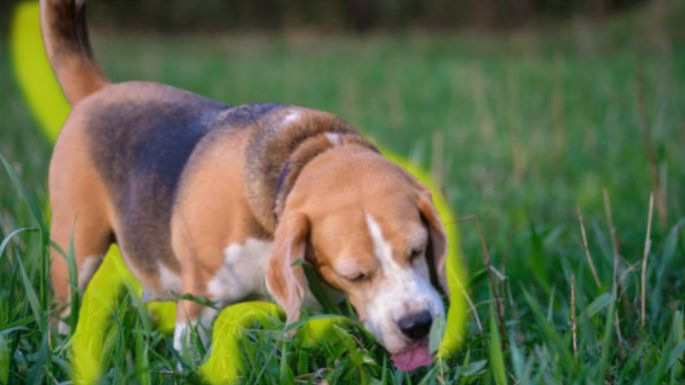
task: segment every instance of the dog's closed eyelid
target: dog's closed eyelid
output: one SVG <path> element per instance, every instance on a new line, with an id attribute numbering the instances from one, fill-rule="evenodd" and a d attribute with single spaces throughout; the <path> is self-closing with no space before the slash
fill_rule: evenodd
<path id="1" fill-rule="evenodd" d="M 365 273 L 361 272 L 360 272 L 351 277 L 347 277 L 348 280 L 354 282 L 361 282 L 367 280 L 369 277 L 369 275 Z"/>
<path id="2" fill-rule="evenodd" d="M 411 247 L 408 251 L 407 254 L 409 261 L 412 261 L 421 256 L 425 253 L 427 247 L 427 243 L 423 243 L 419 245 Z"/>
<path id="3" fill-rule="evenodd" d="M 367 281 L 373 277 L 374 272 L 370 271 L 363 271 L 362 270 L 352 273 L 345 274 L 337 273 L 346 280 L 350 282 L 355 282 L 355 283 Z"/>
<path id="4" fill-rule="evenodd" d="M 416 257 L 424 253 L 427 248 L 429 241 L 429 231 L 426 227 L 421 227 L 421 229 L 414 232 L 413 231 L 411 236 L 405 240 L 405 245 L 406 249 L 405 254 L 409 259 Z"/>

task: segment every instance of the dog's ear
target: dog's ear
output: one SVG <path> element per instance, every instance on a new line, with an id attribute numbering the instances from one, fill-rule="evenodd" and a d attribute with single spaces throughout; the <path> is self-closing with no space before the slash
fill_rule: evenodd
<path id="1" fill-rule="evenodd" d="M 305 258 L 306 243 L 309 235 L 310 223 L 307 217 L 301 213 L 293 213 L 283 217 L 276 229 L 274 240 L 274 247 L 269 258 L 266 275 L 267 287 L 271 295 L 280 306 L 285 310 L 288 323 L 296 322 L 300 316 L 300 310 L 303 300 L 308 288 L 303 266 Z"/>
<path id="2" fill-rule="evenodd" d="M 442 291 L 449 296 L 449 292 L 446 277 L 447 239 L 444 226 L 439 216 L 439 214 L 432 201 L 430 192 L 425 188 L 420 192 L 417 203 L 422 219 L 427 225 L 430 234 L 428 246 L 426 250 L 426 258 L 430 274 L 431 282 L 437 289 Z"/>

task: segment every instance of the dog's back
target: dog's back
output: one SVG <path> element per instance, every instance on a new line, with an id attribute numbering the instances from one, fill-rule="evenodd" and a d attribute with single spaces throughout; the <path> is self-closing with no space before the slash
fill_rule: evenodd
<path id="1" fill-rule="evenodd" d="M 277 104 L 261 103 L 232 107 L 183 90 L 160 84 L 140 82 L 127 82 L 108 86 L 106 93 L 98 94 L 86 102 L 84 134 L 87 138 L 89 155 L 93 160 L 99 174 L 111 195 L 117 216 L 118 233 L 129 257 L 138 262 L 137 269 L 144 269 L 145 274 L 156 274 L 159 261 L 176 272 L 180 269 L 172 251 L 170 223 L 173 206 L 180 186 L 182 173 L 196 148 L 208 134 L 227 136 L 246 130 L 254 129 L 257 121 L 268 113 L 283 107 Z"/>

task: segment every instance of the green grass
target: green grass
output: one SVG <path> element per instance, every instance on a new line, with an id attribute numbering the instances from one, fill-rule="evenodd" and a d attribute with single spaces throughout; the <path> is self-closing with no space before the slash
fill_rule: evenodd
<path id="1" fill-rule="evenodd" d="M 439 181 L 458 215 L 478 214 L 493 265 L 505 279 L 495 278 L 495 286 L 503 298 L 504 326 L 499 331 L 491 286 L 482 260 L 479 237 L 472 222 L 459 225 L 470 275 L 468 285 L 483 331 L 471 312 L 467 340 L 461 352 L 444 366 L 405 374 L 393 370 L 384 351 L 358 330 L 349 331 L 364 349 L 362 354 L 348 353 L 341 345 L 298 349 L 296 343 L 274 331 L 251 330 L 246 350 L 253 358 L 245 383 L 276 384 L 284 382 L 313 383 L 324 377 L 329 383 L 424 384 L 684 384 L 685 240 L 682 229 L 685 210 L 685 8 L 675 3 L 619 17 L 599 26 L 572 22 L 556 30 L 518 32 L 509 36 L 466 34 L 458 37 L 414 34 L 370 37 L 168 36 L 95 33 L 94 43 L 99 60 L 113 80 L 145 79 L 168 83 L 234 104 L 258 101 L 291 103 L 335 112 L 389 148 L 425 166 Z M 6 42 L 0 39 L 0 152 L 8 161 L 10 172 L 0 172 L 0 381 L 15 384 L 58 383 L 68 380 L 68 341 L 48 332 L 45 203 L 47 199 L 46 175 L 51 146 L 40 138 L 10 72 Z M 191 368 L 179 373 L 169 338 L 151 330 L 147 317 L 135 300 L 124 299 L 112 321 L 118 331 L 109 337 L 105 383 L 187 383 L 196 378 Z M 644 70 L 644 105 L 668 213 L 665 227 L 655 213 L 646 277 L 646 325 L 640 323 L 641 266 L 651 185 L 641 127 L 637 62 Z M 609 193 L 619 246 L 617 272 L 619 286 L 612 285 L 615 252 L 604 208 L 603 189 Z M 575 207 L 584 213 L 589 246 L 602 287 L 596 285 L 585 256 Z M 575 275 L 577 352 L 572 344 L 570 276 Z"/>

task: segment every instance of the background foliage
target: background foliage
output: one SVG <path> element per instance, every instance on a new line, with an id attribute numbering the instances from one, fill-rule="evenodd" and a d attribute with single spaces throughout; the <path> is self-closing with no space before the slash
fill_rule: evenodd
<path id="1" fill-rule="evenodd" d="M 88 6 L 92 12 L 90 17 L 98 26 L 107 25 L 113 28 L 124 25 L 137 29 L 174 31 L 203 30 L 238 30 L 251 29 L 280 31 L 303 28 L 334 31 L 346 31 L 367 32 L 375 30 L 404 30 L 413 28 L 450 30 L 467 28 L 498 29 L 556 20 L 576 16 L 601 18 L 651 1 L 648 0 L 421 0 L 258 0 L 204 0 L 200 3 L 186 0 L 119 0 L 115 1 L 89 0 Z M 0 24 L 13 4 L 21 0 L 5 0 L 0 3 Z"/>

